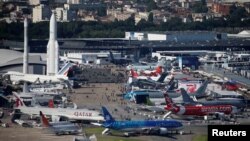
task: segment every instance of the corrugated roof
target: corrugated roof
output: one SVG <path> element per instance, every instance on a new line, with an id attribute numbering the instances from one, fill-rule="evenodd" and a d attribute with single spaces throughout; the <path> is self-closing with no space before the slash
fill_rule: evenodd
<path id="1" fill-rule="evenodd" d="M 21 52 L 10 50 L 4 49 L 0 49 L 0 67 L 2 66 L 18 64 L 23 63 L 23 53 Z M 46 62 L 42 60 L 41 55 L 29 55 L 29 63 L 40 64 L 46 64 Z"/>
<path id="2" fill-rule="evenodd" d="M 0 64 L 2 64 L 7 63 L 7 62 L 18 58 L 23 56 L 23 53 L 21 52 L 16 51 L 12 50 L 4 49 L 0 49 Z"/>

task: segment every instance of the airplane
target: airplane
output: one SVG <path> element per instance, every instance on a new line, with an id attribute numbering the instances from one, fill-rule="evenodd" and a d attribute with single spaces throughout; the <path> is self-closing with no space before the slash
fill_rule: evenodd
<path id="1" fill-rule="evenodd" d="M 214 115 L 220 118 L 225 118 L 225 115 L 231 115 L 235 114 L 239 112 L 239 108 L 238 110 L 237 107 L 230 105 L 219 105 L 205 106 L 201 105 L 189 106 L 178 106 L 174 103 L 172 101 L 167 95 L 168 94 L 165 94 L 165 98 L 167 106 L 166 104 L 165 109 L 169 111 L 171 111 L 166 114 L 165 114 L 164 118 L 168 117 L 170 114 L 174 113 L 175 115 L 186 116 L 193 116 L 200 117 L 204 116 L 204 120 L 207 115 Z"/>
<path id="2" fill-rule="evenodd" d="M 82 133 L 82 128 L 78 125 L 67 121 L 53 122 L 49 122 L 47 118 L 43 115 L 42 111 L 40 111 L 40 118 L 42 126 L 47 128 L 51 131 L 55 133 L 57 135 L 61 135 L 68 134 L 72 135 L 73 134 L 78 134 Z"/>
<path id="3" fill-rule="evenodd" d="M 154 90 L 140 89 L 142 90 L 137 90 L 126 93 L 124 97 L 126 99 L 128 99 L 132 101 L 137 101 L 135 100 L 137 95 L 141 95 L 148 96 L 149 100 L 155 104 L 155 105 L 164 104 L 165 104 L 164 93 L 163 91 L 158 90 Z M 183 103 L 183 98 L 181 94 L 182 93 L 172 92 L 167 91 L 168 96 L 171 98 L 174 103 Z M 208 82 L 206 80 L 197 91 L 193 94 L 188 94 L 190 95 L 199 97 L 199 98 L 207 96 L 205 94 L 205 92 L 207 85 Z"/>
<path id="4" fill-rule="evenodd" d="M 157 81 L 161 78 L 162 74 L 160 74 L 156 76 L 140 76 L 137 72 L 132 69 L 130 70 L 131 74 L 131 77 L 129 79 L 132 77 L 132 78 L 137 79 L 142 79 L 146 80 L 144 79 L 148 80 L 148 79 L 152 80 Z M 162 75 L 166 77 L 163 77 L 165 78 L 163 80 L 163 82 L 165 82 L 167 77 L 167 80 L 171 80 L 172 78 L 172 76 L 168 76 L 170 75 L 165 76 L 165 75 L 169 73 L 166 72 Z M 131 80 L 130 82 L 132 82 Z"/>
<path id="5" fill-rule="evenodd" d="M 166 61 L 166 59 L 164 58 L 158 61 L 160 62 L 157 63 L 147 63 L 133 64 L 127 66 L 126 69 L 129 70 L 133 69 L 136 70 L 149 70 L 156 69 L 156 67 L 160 66 L 165 67 Z"/>
<path id="6" fill-rule="evenodd" d="M 58 73 L 57 75 L 53 76 L 42 75 L 36 74 L 26 74 L 14 71 L 9 71 L 3 75 L 6 76 L 10 76 L 10 80 L 15 84 L 22 82 L 26 81 L 24 82 L 37 83 L 46 83 L 44 82 L 50 83 L 50 82 L 54 83 L 58 83 L 62 82 L 67 81 L 69 80 L 67 74 L 68 76 L 68 72 L 71 66 L 73 66 L 73 64 L 69 63 L 67 63 Z"/>
<path id="7" fill-rule="evenodd" d="M 156 70 L 151 71 L 147 70 L 143 71 L 145 70 L 140 71 L 140 75 L 143 76 L 155 76 L 155 77 L 159 75 L 160 73 L 161 75 L 163 71 L 163 67 L 162 66 L 158 66 L 154 69 Z"/>
<path id="8" fill-rule="evenodd" d="M 206 92 L 206 89 L 209 82 L 207 79 L 194 93 L 188 93 L 189 95 L 194 96 L 199 99 L 199 98 L 203 98 L 207 96 L 205 92 Z M 172 91 L 167 91 L 168 94 L 170 98 L 179 98 L 181 97 L 181 93 L 179 92 L 174 91 L 176 90 L 170 90 Z"/>
<path id="9" fill-rule="evenodd" d="M 183 127 L 182 123 L 178 121 L 174 120 L 169 120 L 171 119 L 165 120 L 152 120 L 146 121 L 148 120 L 129 121 L 116 121 L 104 106 L 102 109 L 104 117 L 105 120 L 103 124 L 93 123 L 92 124 L 105 127 L 105 129 L 102 133 L 103 135 L 109 133 L 110 129 L 122 131 L 126 132 L 123 134 L 127 136 L 128 136 L 132 134 L 139 133 L 151 134 L 155 133 L 159 135 L 164 135 L 168 133 L 168 131 L 178 131 L 182 129 Z"/>
<path id="10" fill-rule="evenodd" d="M 166 77 L 168 74 L 169 73 L 164 73 L 166 72 L 162 73 L 158 80 L 156 81 L 149 79 L 137 79 L 135 78 L 131 80 L 133 81 L 129 84 L 133 86 L 138 86 L 140 88 L 148 87 L 157 88 L 163 88 L 167 85 L 169 84 L 165 83 L 164 82 L 164 81 Z"/>
<path id="11" fill-rule="evenodd" d="M 228 81 L 226 82 L 221 86 L 227 90 L 231 91 L 235 91 L 239 89 L 239 87 L 237 83 L 233 81 Z"/>
<path id="12" fill-rule="evenodd" d="M 126 58 L 114 58 L 113 54 L 110 50 L 110 57 L 111 61 L 110 59 L 111 63 L 112 63 L 116 65 L 123 65 L 127 64 L 132 63 L 132 59 Z"/>
<path id="13" fill-rule="evenodd" d="M 245 109 L 247 105 L 247 104 L 246 100 L 242 99 L 233 98 L 229 98 L 222 100 L 218 100 L 216 99 L 212 101 L 194 101 L 187 93 L 182 87 L 181 89 L 181 93 L 183 98 L 183 102 L 186 104 L 191 105 L 202 105 L 206 106 L 221 105 L 231 105 L 236 107 L 240 109 Z"/>
<path id="14" fill-rule="evenodd" d="M 98 112 L 93 110 L 83 109 L 63 108 L 59 108 L 41 107 L 27 107 L 23 101 L 21 101 L 21 100 L 16 93 L 13 93 L 16 99 L 16 104 L 15 111 L 18 111 L 24 114 L 27 114 L 31 116 L 32 117 L 37 117 L 39 116 L 39 112 L 42 111 L 46 116 L 50 116 L 52 121 L 54 122 L 56 121 L 60 121 L 64 119 L 71 121 L 103 121 L 104 119 L 102 115 Z"/>

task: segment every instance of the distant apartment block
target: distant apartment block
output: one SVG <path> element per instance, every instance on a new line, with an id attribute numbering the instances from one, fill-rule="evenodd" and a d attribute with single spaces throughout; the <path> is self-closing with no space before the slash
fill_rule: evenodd
<path id="1" fill-rule="evenodd" d="M 144 19 L 144 20 L 148 21 L 149 12 L 139 12 L 139 13 L 135 15 L 135 24 L 137 24 L 140 20 Z"/>
<path id="2" fill-rule="evenodd" d="M 33 11 L 32 18 L 33 19 L 33 23 L 39 22 L 42 21 L 48 21 L 51 15 L 51 11 L 49 7 L 49 6 L 44 5 L 40 4 L 42 5 L 35 6 L 32 11 Z"/>
<path id="3" fill-rule="evenodd" d="M 82 4 L 83 2 L 83 0 L 67 0 L 67 3 L 70 4 Z"/>
<path id="4" fill-rule="evenodd" d="M 122 12 L 122 10 L 120 9 L 107 9 L 107 15 L 113 16 L 115 18 L 119 21 L 123 21 L 129 18 L 129 16 L 130 18 L 132 13 L 128 12 Z"/>
<path id="5" fill-rule="evenodd" d="M 66 22 L 74 20 L 76 20 L 76 15 L 75 11 L 68 10 L 63 8 L 57 8 L 55 9 L 56 15 L 56 17 L 57 21 Z"/>
<path id="6" fill-rule="evenodd" d="M 48 3 L 49 0 L 29 0 L 29 5 L 38 5 Z"/>
<path id="7" fill-rule="evenodd" d="M 32 5 L 39 5 L 40 4 L 40 0 L 29 0 L 29 4 Z"/>
<path id="8" fill-rule="evenodd" d="M 212 5 L 212 9 L 211 10 L 215 13 L 219 13 L 223 15 L 229 15 L 230 9 L 230 5 L 223 4 L 219 3 L 213 3 Z"/>
<path id="9" fill-rule="evenodd" d="M 131 13 L 127 13 L 123 12 L 124 13 L 116 13 L 115 17 L 118 21 L 122 21 L 126 20 L 131 17 Z"/>

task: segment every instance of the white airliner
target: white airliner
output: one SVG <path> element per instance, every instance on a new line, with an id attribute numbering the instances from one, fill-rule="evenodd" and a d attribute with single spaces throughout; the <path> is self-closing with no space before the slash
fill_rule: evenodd
<path id="1" fill-rule="evenodd" d="M 39 117 L 40 113 L 41 110 L 45 116 L 51 117 L 51 120 L 54 122 L 60 121 L 62 118 L 67 119 L 71 121 L 104 121 L 104 119 L 102 115 L 97 111 L 86 109 L 75 109 L 61 108 L 57 108 L 39 107 L 26 107 L 25 105 L 18 96 L 14 92 L 13 94 L 16 99 L 16 105 L 15 109 L 19 109 L 21 113 L 31 115 L 29 116 L 35 117 Z"/>
<path id="2" fill-rule="evenodd" d="M 58 72 L 58 74 L 54 76 L 41 75 L 35 74 L 26 74 L 14 71 L 9 71 L 4 75 L 9 75 L 11 80 L 13 84 L 17 84 L 21 82 L 39 83 L 47 83 L 51 82 L 53 83 L 57 83 L 65 81 L 69 80 L 67 76 L 69 68 L 74 64 L 68 63 Z"/>

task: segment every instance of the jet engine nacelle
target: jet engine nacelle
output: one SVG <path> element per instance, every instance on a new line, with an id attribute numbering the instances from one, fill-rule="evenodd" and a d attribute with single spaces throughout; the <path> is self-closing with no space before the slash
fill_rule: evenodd
<path id="1" fill-rule="evenodd" d="M 61 121 L 60 117 L 58 116 L 53 116 L 53 114 L 51 118 L 52 122 L 57 122 Z"/>
<path id="2" fill-rule="evenodd" d="M 160 128 L 159 130 L 159 134 L 162 135 L 167 134 L 168 131 L 167 128 Z"/>

